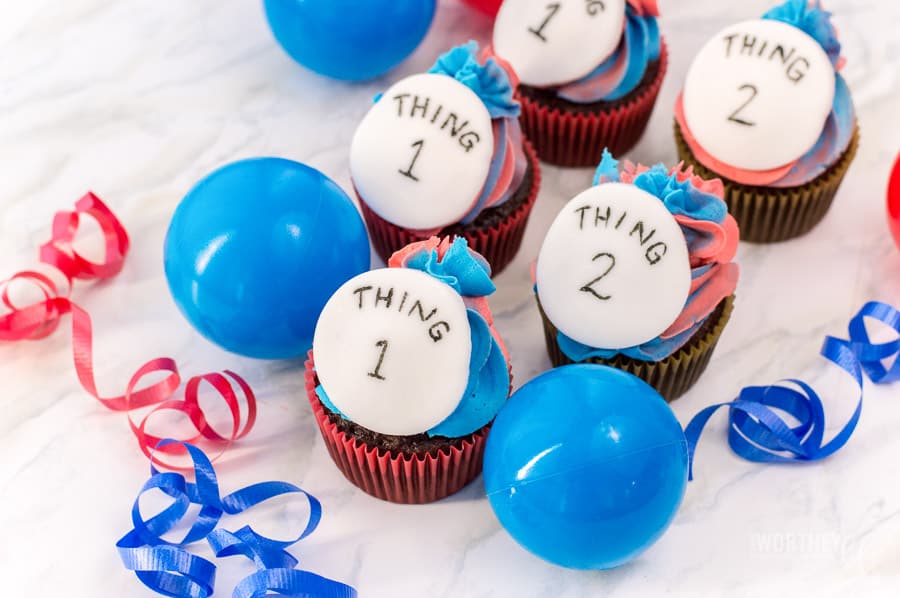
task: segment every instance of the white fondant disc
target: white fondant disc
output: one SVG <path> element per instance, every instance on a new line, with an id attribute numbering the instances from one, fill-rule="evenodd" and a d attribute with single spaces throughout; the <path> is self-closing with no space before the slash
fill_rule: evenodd
<path id="1" fill-rule="evenodd" d="M 658 198 L 632 185 L 608 182 L 586 190 L 567 203 L 551 225 L 540 251 L 536 267 L 536 279 L 539 298 L 546 315 L 564 334 L 588 346 L 606 349 L 622 349 L 648 342 L 663 332 L 677 319 L 687 300 L 691 282 L 691 275 L 687 246 L 683 233 L 674 218 Z"/>
<path id="2" fill-rule="evenodd" d="M 401 268 L 376 269 L 357 276 L 341 286 L 326 304 L 319 318 L 313 339 L 313 352 L 319 381 L 335 407 L 357 424 L 379 433 L 395 435 L 411 435 L 425 432 L 448 417 L 458 406 L 468 382 L 471 339 L 466 309 L 461 297 L 451 288 L 421 271 Z"/>
<path id="3" fill-rule="evenodd" d="M 384 219 L 397 225 L 416 230 L 433 229 L 456 223 L 471 209 L 486 181 L 494 148 L 491 118 L 486 106 L 472 90 L 450 77 L 436 74 L 419 74 L 404 79 L 392 86 L 364 117 L 353 138 L 350 153 L 350 169 L 354 184 L 367 204 Z"/>
<path id="4" fill-rule="evenodd" d="M 542 0 L 506 0 L 501 6 L 496 19 L 493 32 L 493 46 L 496 54 L 509 62 L 524 84 L 537 87 L 545 87 L 572 82 L 589 74 L 614 53 L 621 40 L 625 15 L 625 0 L 559 0 L 553 3 Z"/>
<path id="5" fill-rule="evenodd" d="M 688 126 L 699 144 L 715 158 L 737 168 L 752 170 L 769 170 L 789 164 L 810 150 L 819 138 L 832 108 L 835 85 L 834 69 L 822 47 L 806 33 L 783 22 L 771 20 L 751 20 L 728 27 L 714 36 L 700 51 L 687 73 L 683 97 L 684 116 Z"/>

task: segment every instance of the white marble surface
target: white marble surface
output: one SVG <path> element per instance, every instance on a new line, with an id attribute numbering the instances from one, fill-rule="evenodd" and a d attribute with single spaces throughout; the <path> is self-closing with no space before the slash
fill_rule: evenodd
<path id="1" fill-rule="evenodd" d="M 259 362 L 225 354 L 193 333 L 168 296 L 162 268 L 162 241 L 169 218 L 180 198 L 196 179 L 229 160 L 259 155 L 277 155 L 308 162 L 349 188 L 347 156 L 351 135 L 374 93 L 404 75 L 424 70 L 450 43 L 487 36 L 488 22 L 453 1 L 442 2 L 432 31 L 413 57 L 386 78 L 362 86 L 331 82 L 304 71 L 289 60 L 269 37 L 259 0 L 157 2 L 152 0 L 3 1 L 0 23 L 0 274 L 34 264 L 36 247 L 48 236 L 52 214 L 92 188 L 114 208 L 130 231 L 134 246 L 124 271 L 109 284 L 78 286 L 74 298 L 94 315 L 99 385 L 104 393 L 119 393 L 135 368 L 154 355 L 173 355 L 187 375 L 231 367 L 251 381 L 261 400 L 258 428 L 219 467 L 224 491 L 268 478 L 298 482 L 321 498 L 327 509 L 321 528 L 295 549 L 307 569 L 351 583 L 365 596 L 499 596 L 764 595 L 896 595 L 900 585 L 899 387 L 868 388 L 859 430 L 845 450 L 825 462 L 803 467 L 766 467 L 737 460 L 725 445 L 723 417 L 715 419 L 700 447 L 696 475 L 674 524 L 660 542 L 632 564 L 610 572 L 574 572 L 547 565 L 520 549 L 498 526 L 478 481 L 452 499 L 424 507 L 396 506 L 368 497 L 346 482 L 328 458 L 303 395 L 300 362 Z M 843 334 L 848 318 L 869 298 L 900 303 L 900 256 L 888 234 L 884 214 L 884 189 L 890 162 L 900 147 L 900 4 L 878 0 L 832 0 L 848 60 L 846 72 L 859 109 L 862 145 L 834 207 L 821 225 L 805 238 L 776 246 L 743 246 L 738 256 L 743 268 L 736 310 L 705 377 L 673 407 L 683 423 L 704 405 L 729 399 L 744 385 L 769 383 L 786 376 L 808 376 L 834 392 L 827 400 L 830 431 L 838 428 L 853 409 L 853 399 L 816 355 L 824 334 Z M 45 341 L 0 346 L 0 531 L 0 593 L 6 596 L 151 596 L 120 564 L 113 543 L 130 527 L 129 507 L 148 469 L 121 414 L 108 412 L 82 391 L 74 374 L 67 324 Z M 556 209 L 590 182 L 589 171 L 546 168 L 543 188 L 519 257 L 499 279 L 494 313 L 510 348 L 517 384 L 548 368 L 527 268 Z M 662 30 L 669 40 L 673 60 L 648 135 L 629 157 L 643 161 L 672 161 L 671 106 L 690 58 L 708 36 L 728 23 L 760 14 L 769 1 L 663 0 Z M 265 530 L 288 537 L 296 511 L 285 504 L 248 515 Z M 222 560 L 217 595 L 227 595 L 247 566 Z"/>

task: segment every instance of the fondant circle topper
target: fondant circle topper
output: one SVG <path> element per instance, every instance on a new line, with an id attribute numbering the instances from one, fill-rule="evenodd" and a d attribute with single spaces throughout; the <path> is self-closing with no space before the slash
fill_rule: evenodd
<path id="1" fill-rule="evenodd" d="M 554 3 L 543 0 L 504 1 L 497 16 L 493 32 L 493 46 L 496 53 L 510 63 L 523 84 L 539 87 L 545 87 L 572 82 L 589 74 L 614 52 L 621 40 L 625 13 L 625 0 L 560 0 Z"/>
<path id="2" fill-rule="evenodd" d="M 750 20 L 727 27 L 712 38 L 700 51 L 688 71 L 683 92 L 684 117 L 696 141 L 715 158 L 737 168 L 760 171 L 769 170 L 790 164 L 811 149 L 820 137 L 832 108 L 835 86 L 834 68 L 824 50 L 814 39 L 798 28 L 776 20 Z"/>
<path id="3" fill-rule="evenodd" d="M 672 215 L 658 198 L 634 186 L 620 183 L 606 183 L 586 190 L 567 203 L 551 225 L 540 251 L 536 267 L 537 290 L 542 307 L 547 316 L 565 335 L 588 346 L 605 349 L 621 349 L 642 344 L 657 337 L 673 323 L 681 312 L 689 294 L 691 275 L 687 245 L 682 231 Z"/>
<path id="4" fill-rule="evenodd" d="M 402 80 L 386 91 L 360 123 L 351 144 L 350 167 L 354 183 L 361 196 L 376 213 L 393 224 L 415 230 L 435 229 L 457 222 L 472 208 L 486 182 L 494 149 L 491 117 L 482 100 L 468 87 L 448 76 L 435 74 L 418 74 Z"/>
<path id="5" fill-rule="evenodd" d="M 468 382 L 471 338 L 466 309 L 461 297 L 449 286 L 418 270 L 389 268 L 370 271 L 348 281 L 328 301 L 318 321 L 313 342 L 314 359 L 319 380 L 334 406 L 355 423 L 379 433 L 397 435 L 411 435 L 425 432 L 447 418 L 458 406 Z"/>

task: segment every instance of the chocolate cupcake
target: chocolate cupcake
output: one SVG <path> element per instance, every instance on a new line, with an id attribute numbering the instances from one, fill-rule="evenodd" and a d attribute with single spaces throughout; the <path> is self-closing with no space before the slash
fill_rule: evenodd
<path id="1" fill-rule="evenodd" d="M 626 161 L 622 170 L 609 153 L 605 153 L 592 186 L 567 203 L 553 222 L 544 241 L 535 268 L 535 291 L 544 324 L 546 344 L 551 361 L 557 366 L 575 362 L 599 363 L 619 368 L 643 378 L 670 401 L 685 393 L 702 374 L 733 308 L 733 295 L 740 269 L 732 262 L 738 243 L 738 228 L 722 200 L 722 183 L 717 180 L 707 181 L 693 175 L 691 169 L 636 166 Z"/>
<path id="2" fill-rule="evenodd" d="M 617 156 L 628 151 L 639 141 L 649 120 L 667 68 L 667 51 L 658 29 L 656 0 L 613 0 L 595 1 L 573 0 L 548 3 L 543 0 L 507 0 L 501 7 L 494 26 L 493 47 L 496 54 L 509 62 L 520 79 L 517 96 L 522 105 L 522 125 L 525 135 L 534 145 L 541 160 L 561 166 L 596 166 L 605 146 Z"/>
<path id="3" fill-rule="evenodd" d="M 435 236 L 461 236 L 490 263 L 495 274 L 503 270 L 517 253 L 540 185 L 540 167 L 533 149 L 522 135 L 518 120 L 520 105 L 513 97 L 516 82 L 504 61 L 478 55 L 477 43 L 471 42 L 445 53 L 428 73 L 406 77 L 380 96 L 358 127 L 351 145 L 350 168 L 352 177 L 374 248 L 385 262 L 400 247 Z"/>
<path id="4" fill-rule="evenodd" d="M 819 1 L 789 0 L 757 19 L 738 23 L 719 32 L 701 49 L 688 72 L 684 88 L 675 105 L 675 139 L 680 157 L 702 177 L 719 177 L 724 181 L 726 203 L 740 225 L 743 240 L 755 242 L 776 242 L 799 236 L 811 230 L 826 215 L 857 149 L 859 134 L 851 94 L 839 71 L 843 63 L 838 40 L 828 12 L 823 11 Z"/>
<path id="5" fill-rule="evenodd" d="M 331 457 L 348 480 L 373 496 L 397 503 L 423 503 L 438 500 L 461 489 L 480 473 L 485 439 L 494 417 L 510 393 L 509 359 L 494 327 L 485 296 L 494 291 L 489 268 L 481 256 L 468 248 L 464 239 L 438 241 L 434 238 L 407 247 L 389 259 L 389 267 L 359 275 L 341 287 L 328 301 L 319 320 L 306 369 L 306 392 Z"/>

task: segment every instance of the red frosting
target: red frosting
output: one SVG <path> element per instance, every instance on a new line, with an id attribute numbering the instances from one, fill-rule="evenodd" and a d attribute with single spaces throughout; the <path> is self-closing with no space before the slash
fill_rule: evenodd
<path id="1" fill-rule="evenodd" d="M 738 281 L 739 267 L 732 262 L 736 254 L 739 240 L 739 228 L 734 218 L 728 213 L 721 224 L 708 220 L 697 219 L 677 213 L 674 217 L 682 229 L 693 230 L 706 241 L 692 247 L 689 256 L 691 269 L 710 267 L 704 273 L 693 278 L 690 290 L 691 297 L 676 320 L 659 338 L 666 339 L 674 337 L 690 329 L 709 316 L 720 302 L 734 292 Z M 695 174 L 692 167 L 680 163 L 668 171 L 680 182 L 688 182 L 699 191 L 721 198 L 724 194 L 724 186 L 720 179 L 703 179 Z M 649 167 L 623 160 L 619 178 L 622 183 L 632 184 L 637 176 L 649 170 Z"/>
<path id="2" fill-rule="evenodd" d="M 639 16 L 650 16 L 657 17 L 660 15 L 658 5 L 658 0 L 627 0 L 627 2 Z"/>
<path id="3" fill-rule="evenodd" d="M 766 186 L 785 177 L 799 161 L 799 159 L 774 169 L 757 171 L 738 168 L 716 159 L 703 148 L 696 139 L 688 126 L 684 115 L 682 94 L 679 94 L 675 104 L 675 117 L 684 138 L 697 160 L 711 170 L 722 176 L 743 184 L 755 186 Z"/>

